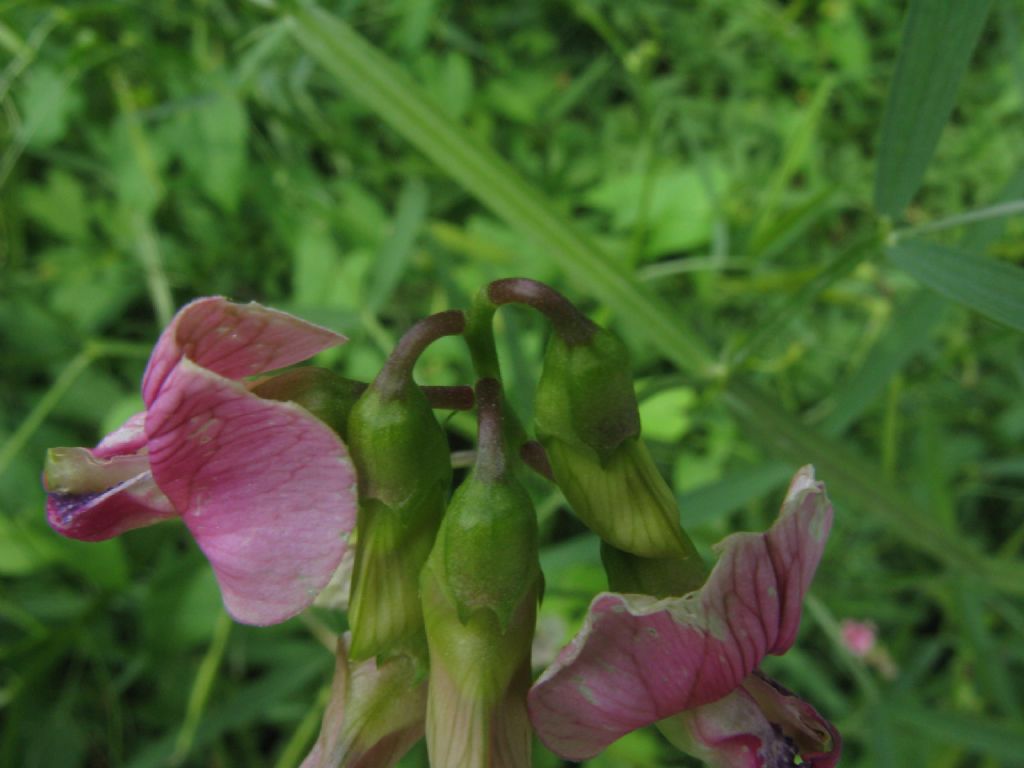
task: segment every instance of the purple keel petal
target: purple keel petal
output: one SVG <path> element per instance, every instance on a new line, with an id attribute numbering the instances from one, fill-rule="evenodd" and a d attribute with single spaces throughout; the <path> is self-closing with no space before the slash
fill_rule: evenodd
<path id="1" fill-rule="evenodd" d="M 592 602 L 584 628 L 531 689 L 529 700 L 531 718 L 541 740 L 558 755 L 576 760 L 589 758 L 626 733 L 684 710 L 714 702 L 739 686 L 767 653 L 782 654 L 792 645 L 798 627 L 802 600 L 820 559 L 832 520 L 832 510 L 821 484 L 813 481 L 813 468 L 805 467 L 794 477 L 778 520 L 767 533 L 731 535 L 718 546 L 721 556 L 703 588 L 686 596 L 659 600 L 644 596 L 603 593 Z"/>
<path id="2" fill-rule="evenodd" d="M 196 300 L 182 308 L 161 335 L 152 354 L 143 379 L 143 400 L 151 407 L 167 377 L 181 359 L 185 358 L 226 378 L 237 379 L 300 362 L 327 348 L 343 343 L 345 337 L 282 312 L 251 303 L 245 305 L 232 303 L 221 297 L 210 297 Z"/>
<path id="3" fill-rule="evenodd" d="M 659 730 L 678 748 L 715 768 L 790 768 L 796 764 L 815 768 L 833 768 L 838 762 L 841 752 L 841 740 L 835 728 L 810 705 L 759 673 L 746 678 L 742 687 L 716 702 L 677 714 L 658 723 Z"/>
<path id="4" fill-rule="evenodd" d="M 92 451 L 82 448 L 58 448 L 48 451 L 43 480 L 47 493 L 47 520 L 55 531 L 70 538 L 87 541 L 99 541 L 176 515 L 174 508 L 153 481 L 146 454 L 116 455 L 109 458 L 97 458 Z"/>
<path id="5" fill-rule="evenodd" d="M 147 418 L 150 460 L 157 483 L 174 503 L 215 570 L 227 610 L 240 622 L 263 625 L 283 621 L 307 607 L 329 580 L 344 554 L 355 519 L 355 477 L 344 446 L 331 429 L 295 404 L 260 399 L 239 385 L 183 359 L 168 376 Z"/>

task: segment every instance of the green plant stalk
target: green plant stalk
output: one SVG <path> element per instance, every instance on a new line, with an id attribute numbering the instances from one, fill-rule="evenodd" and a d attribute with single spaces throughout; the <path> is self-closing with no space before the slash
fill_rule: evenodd
<path id="1" fill-rule="evenodd" d="M 931 233 L 990 220 L 1024 214 L 1024 200 L 1019 199 L 980 208 L 918 225 L 896 229 L 890 234 L 888 244 L 893 245 L 905 239 Z"/>
<path id="2" fill-rule="evenodd" d="M 419 94 L 419 90 L 399 67 L 344 23 L 311 2 L 304 2 L 284 18 L 300 45 L 336 78 L 337 82 L 487 207 L 517 230 L 530 234 L 585 292 L 600 300 L 620 316 L 644 328 L 651 344 L 682 370 L 702 379 L 724 379 L 727 371 L 700 339 L 679 323 L 670 308 L 621 269 L 513 169 L 491 149 L 480 145 L 465 129 L 451 121 Z M 783 451 L 798 465 L 813 459 L 837 495 L 863 502 L 865 511 L 877 513 L 908 546 L 927 552 L 946 565 L 986 571 L 1003 590 L 1024 594 L 1024 565 L 986 560 L 968 545 L 928 524 L 927 516 L 895 488 L 881 480 L 881 470 L 809 428 L 762 397 L 756 390 L 733 379 L 726 382 L 726 401 L 744 420 L 759 419 L 778 428 L 756 429 L 766 446 Z"/>
<path id="3" fill-rule="evenodd" d="M 191 750 L 217 675 L 218 670 L 226 649 L 232 626 L 232 621 L 226 613 L 221 611 L 217 619 L 210 644 L 199 666 L 188 701 L 184 720 L 175 742 L 174 752 L 168 759 L 169 765 L 181 765 Z"/>
<path id="4" fill-rule="evenodd" d="M 14 457 L 18 455 L 25 445 L 64 395 L 74 384 L 85 370 L 94 362 L 98 355 L 95 347 L 87 345 L 64 368 L 47 391 L 31 410 L 15 431 L 0 448 L 0 476 L 5 471 Z"/>

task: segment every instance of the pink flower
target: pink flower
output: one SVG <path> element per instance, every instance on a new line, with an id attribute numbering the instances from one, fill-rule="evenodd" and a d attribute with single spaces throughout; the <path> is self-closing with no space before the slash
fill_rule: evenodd
<path id="1" fill-rule="evenodd" d="M 859 658 L 865 658 L 876 645 L 876 628 L 873 623 L 849 619 L 844 619 L 841 624 L 841 638 L 844 646 L 850 654 Z"/>
<path id="2" fill-rule="evenodd" d="M 676 745 L 720 768 L 770 768 L 792 764 L 798 754 L 805 764 L 826 768 L 837 764 L 840 748 L 839 734 L 812 707 L 756 672 L 765 654 L 783 654 L 795 641 L 801 613 L 801 604 L 820 559 L 831 526 L 832 511 L 822 483 L 815 482 L 812 467 L 804 467 L 794 477 L 778 519 L 768 532 L 733 534 L 718 545 L 721 557 L 702 588 L 687 595 L 659 600 L 649 596 L 602 593 L 592 602 L 584 628 L 535 684 L 529 694 L 529 714 L 541 740 L 558 755 L 576 761 L 590 758 L 631 730 L 656 723 Z"/>
<path id="3" fill-rule="evenodd" d="M 345 341 L 344 336 L 258 304 L 238 305 L 213 296 L 197 300 L 181 309 L 157 342 L 143 377 L 142 392 L 147 411 L 135 415 L 93 449 L 61 448 L 50 450 L 43 479 L 48 492 L 47 515 L 53 529 L 69 537 L 93 542 L 180 515 L 214 568 L 227 610 L 240 622 L 263 625 L 283 621 L 305 608 L 328 581 L 347 549 L 347 538 L 355 523 L 355 477 L 344 445 L 332 430 L 294 403 L 264 400 L 251 393 L 239 380 L 298 362 Z"/>

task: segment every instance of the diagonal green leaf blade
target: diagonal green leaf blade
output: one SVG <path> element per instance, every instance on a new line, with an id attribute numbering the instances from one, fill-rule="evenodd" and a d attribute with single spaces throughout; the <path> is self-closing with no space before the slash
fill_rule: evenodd
<path id="1" fill-rule="evenodd" d="M 957 2 L 938 2 L 934 0 L 910 0 L 901 45 L 882 123 L 874 204 L 881 213 L 896 216 L 905 208 L 919 188 L 924 173 L 954 106 L 958 86 L 975 48 L 993 0 L 973 0 Z"/>
<path id="2" fill-rule="evenodd" d="M 635 327 L 639 327 L 663 356 L 684 371 L 702 378 L 719 378 L 727 371 L 697 335 L 681 323 L 677 313 L 618 266 L 544 196 L 528 184 L 508 163 L 428 102 L 401 68 L 343 22 L 309 1 L 302 4 L 286 18 L 293 36 L 345 89 L 509 225 L 532 236 L 582 292 L 587 292 Z M 809 428 L 733 377 L 726 382 L 725 401 L 742 420 L 771 427 L 753 430 L 760 440 L 798 465 L 813 459 L 838 495 L 844 495 L 886 520 L 892 533 L 916 549 L 923 550 L 950 566 L 982 573 L 997 587 L 1016 594 L 1024 590 L 1024 569 L 1018 563 L 995 560 L 981 562 L 977 549 L 936 529 L 933 536 L 921 537 L 919 522 L 925 514 L 881 476 L 881 471 L 864 460 L 855 460 L 840 445 Z"/>
<path id="3" fill-rule="evenodd" d="M 890 248 L 889 255 L 891 261 L 933 290 L 986 316 L 1020 331 L 1024 331 L 1024 269 L 1007 263 L 974 256 L 960 250 L 921 241 L 907 241 Z"/>

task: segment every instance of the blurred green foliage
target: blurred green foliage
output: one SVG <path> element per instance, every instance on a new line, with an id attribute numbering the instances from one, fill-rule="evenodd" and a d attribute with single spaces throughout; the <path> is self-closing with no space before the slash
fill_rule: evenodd
<path id="1" fill-rule="evenodd" d="M 1024 578 L 1020 578 L 1024 535 L 1024 348 L 1020 339 L 1024 225 L 1012 216 L 1024 194 L 1024 6 L 1017 0 L 964 4 L 977 18 L 924 18 L 944 3 L 912 2 L 919 19 L 904 27 L 904 5 L 877 0 L 691 2 L 584 0 L 472 3 L 453 0 L 338 0 L 327 7 L 405 74 L 396 93 L 359 93 L 330 70 L 286 3 L 213 1 L 0 1 L 0 766 L 295 766 L 315 735 L 333 660 L 319 641 L 338 618 L 322 610 L 269 630 L 226 623 L 211 572 L 180 525 L 169 524 L 89 546 L 57 538 L 46 526 L 38 477 L 46 446 L 91 444 L 140 406 L 138 383 L 150 345 L 176 306 L 206 293 L 258 300 L 344 331 L 352 342 L 321 361 L 359 379 L 371 379 L 400 332 L 425 313 L 467 305 L 475 289 L 498 276 L 523 275 L 551 282 L 625 337 L 632 349 L 647 438 L 680 497 L 684 522 L 704 551 L 730 530 L 764 528 L 796 463 L 813 462 L 833 491 L 838 520 L 794 651 L 765 665 L 834 719 L 847 743 L 843 766 L 1013 766 L 1024 752 Z M 595 544 L 568 515 L 557 492 L 535 481 L 548 585 L 536 655 L 541 664 L 572 634 L 591 596 L 605 586 Z M 498 338 L 512 399 L 527 421 L 544 339 L 543 325 L 528 313 L 503 309 Z M 689 765 L 645 730 L 620 741 L 589 766 Z M 449 129 L 493 149 L 527 185 L 513 188 L 494 165 L 465 168 L 436 150 Z M 418 370 L 424 384 L 469 383 L 469 360 L 457 341 L 432 346 Z M 848 617 L 874 621 L 891 666 L 855 659 L 839 643 L 838 622 Z M 690 365 L 629 306 L 638 306 L 711 351 L 713 366 Z M 434 104 L 440 134 L 389 115 L 405 96 Z M 548 247 L 571 218 L 597 275 Z M 551 212 L 535 232 L 521 208 L 500 209 L 518 194 Z M 473 421 L 463 414 L 447 421 L 454 448 L 466 447 Z M 958 31 L 911 39 L 911 29 Z M 538 766 L 559 764 L 538 748 Z M 425 765 L 422 749 L 402 765 Z"/>

